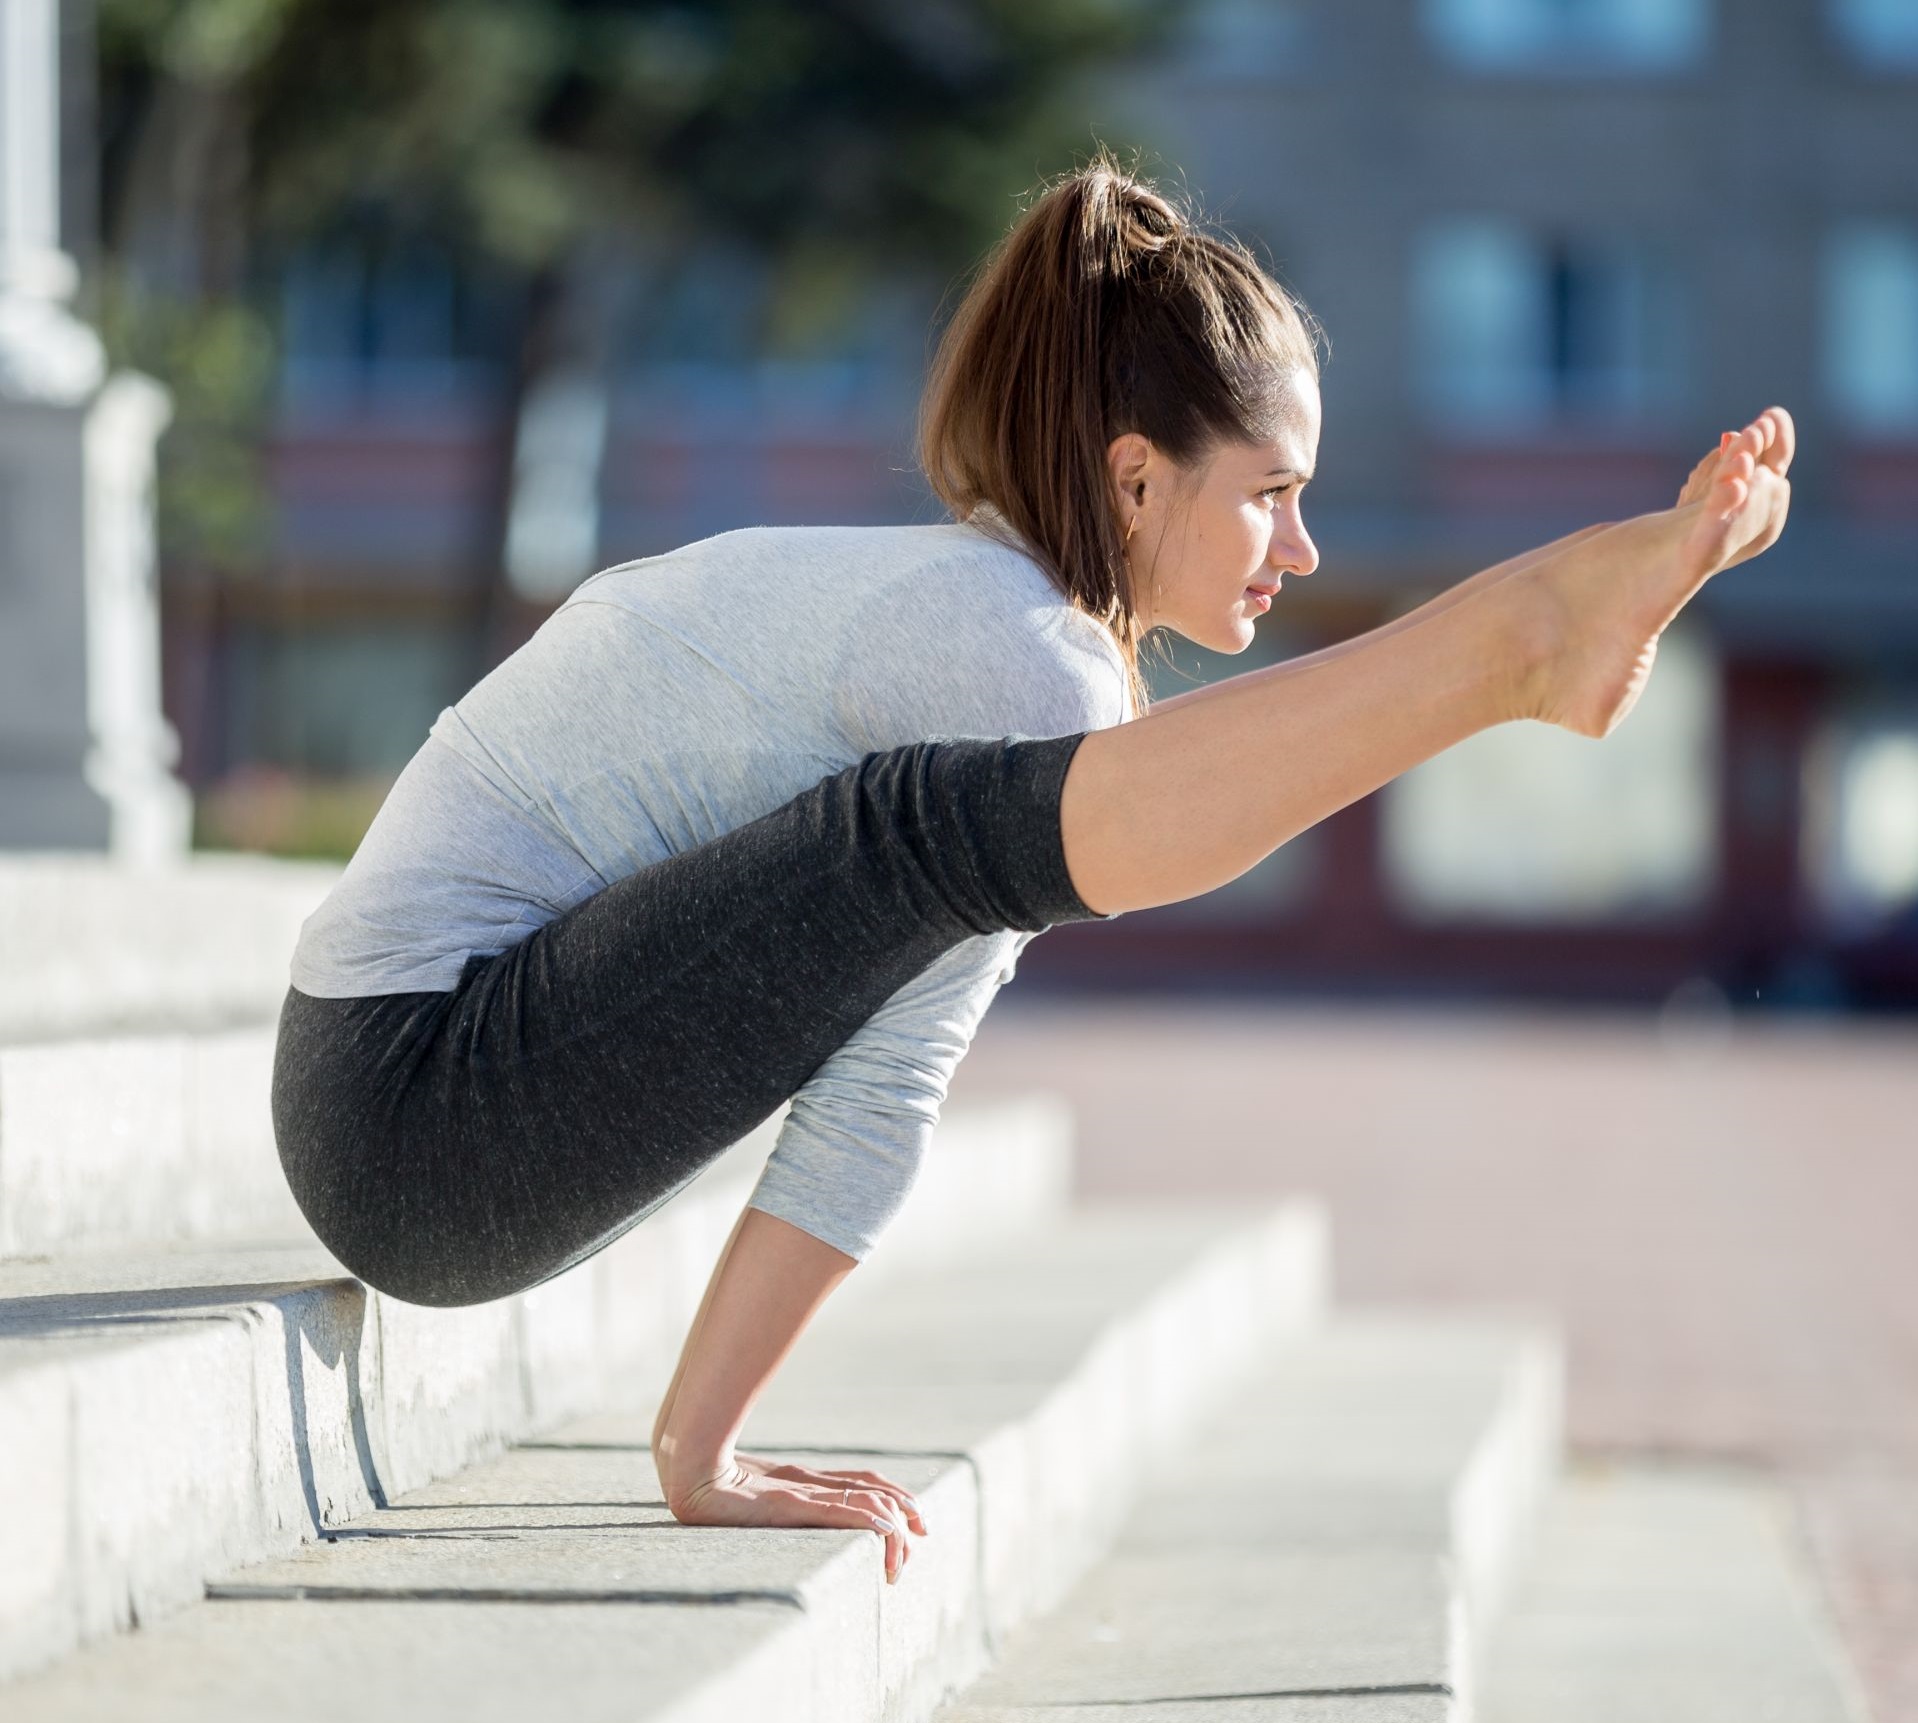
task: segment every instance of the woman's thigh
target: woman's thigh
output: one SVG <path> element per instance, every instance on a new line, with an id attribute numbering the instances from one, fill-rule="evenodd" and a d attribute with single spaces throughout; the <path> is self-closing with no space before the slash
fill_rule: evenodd
<path id="1" fill-rule="evenodd" d="M 1070 887 L 1058 833 L 1058 792 L 1078 736 L 917 743 L 871 754 L 758 819 L 618 880 L 501 954 L 470 960 L 453 992 L 337 1001 L 290 996 L 275 1073 L 275 1121 L 289 1178 L 321 1237 L 355 1273 L 396 1296 L 429 1305 L 478 1303 L 538 1283 L 594 1253 L 649 1214 L 782 1104 L 887 999 L 945 951 L 971 935 L 1094 917 Z"/>

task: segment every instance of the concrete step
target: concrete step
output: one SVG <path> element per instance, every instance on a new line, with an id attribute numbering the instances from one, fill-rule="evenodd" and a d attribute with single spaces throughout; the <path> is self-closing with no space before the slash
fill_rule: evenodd
<path id="1" fill-rule="evenodd" d="M 1491 1641 L 1483 1689 L 1481 1723 L 1865 1723 L 1866 1702 L 1827 1618 L 1797 1536 L 1788 1500 L 1778 1483 L 1744 1468 L 1694 1463 L 1582 1461 L 1570 1468 L 1543 1515 L 1537 1556 Z"/>
<path id="2" fill-rule="evenodd" d="M 309 1230 L 284 1181 L 273 1140 L 269 1096 L 276 1029 L 270 1024 L 217 1031 L 79 1038 L 0 1047 L 0 1258 L 248 1236 L 303 1237 Z"/>
<path id="3" fill-rule="evenodd" d="M 57 1256 L 0 1263 L 0 1675 L 36 1667 L 85 1642 L 196 1599 L 209 1573 L 296 1547 L 328 1528 L 640 1384 L 662 1391 L 713 1266 L 771 1143 L 769 1121 L 623 1238 L 566 1274 L 521 1296 L 467 1309 L 427 1309 L 371 1293 L 312 1239 Z M 835 1299 L 851 1308 L 881 1296 L 900 1273 L 952 1262 L 1057 1222 L 1071 1177 L 1071 1113 L 1052 1097 L 949 1112 L 909 1205 Z"/>
<path id="4" fill-rule="evenodd" d="M 310 1231 L 286 1187 L 274 1145 L 270 1101 L 276 1022 L 225 1029 L 89 1036 L 0 1047 L 0 1259 L 233 1239 L 310 1238 Z M 969 1109 L 951 1109 L 941 1123 L 928 1177 L 951 1155 L 986 1156 L 915 1208 L 940 1207 L 948 1225 L 964 1210 L 990 1234 L 1022 1214 L 1037 1222 L 1064 1204 L 1071 1181 L 1069 1108 L 1054 1098 L 966 1117 Z M 788 1110 L 783 1107 L 748 1138 L 762 1163 Z M 981 1206 L 1008 1202 L 1017 1212 L 996 1217 Z"/>
<path id="5" fill-rule="evenodd" d="M 131 866 L 96 852 L 0 852 L 0 1044 L 143 1030 L 206 1029 L 272 1021 L 280 1008 L 300 927 L 344 872 L 340 863 L 296 861 L 238 852 L 197 852 L 169 866 Z"/>
<path id="6" fill-rule="evenodd" d="M 992 1669 L 935 1714 L 935 1723 L 1038 1723 L 1064 1716 L 1164 1723 L 1187 1718 L 1444 1723 L 1469 1718 L 1478 1651 L 1529 1542 L 1534 1519 L 1562 1452 L 1563 1363 L 1555 1332 L 1538 1319 L 1351 1311 L 1274 1353 L 1261 1371 L 1146 1490 L 1105 1556 L 1058 1609 L 1013 1637 Z"/>
<path id="7" fill-rule="evenodd" d="M 916 1490 L 930 1525 L 896 1586 L 885 1584 L 880 1539 L 866 1531 L 684 1527 L 666 1512 L 646 1451 L 653 1397 L 583 1419 L 330 1529 L 324 1543 L 225 1575 L 202 1601 L 0 1690 L 8 1723 L 81 1718 L 232 1720 L 519 1720 L 550 1715 L 625 1723 L 903 1723 L 928 1717 L 942 1695 L 986 1667 L 998 1642 L 1063 1596 L 1099 1555 L 1145 1476 L 1166 1467 L 1262 1357 L 1321 1318 L 1328 1267 L 1323 1213 L 1297 1201 L 1268 1211 L 1100 1205 L 935 1271 L 899 1273 L 879 1297 L 827 1305 L 748 1420 L 741 1451 L 829 1467 L 874 1466 Z"/>

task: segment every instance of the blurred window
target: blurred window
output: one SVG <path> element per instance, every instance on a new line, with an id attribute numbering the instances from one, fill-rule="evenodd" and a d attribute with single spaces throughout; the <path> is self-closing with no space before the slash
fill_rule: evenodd
<path id="1" fill-rule="evenodd" d="M 357 250 L 315 248 L 301 253 L 286 267 L 281 280 L 282 330 L 285 354 L 290 365 L 358 364 L 363 356 L 365 264 Z"/>
<path id="2" fill-rule="evenodd" d="M 1424 922 L 1601 923 L 1673 916 L 1695 911 L 1707 902 L 1717 867 L 1718 665 L 1698 632 L 1680 619 L 1663 636 L 1653 672 L 1635 707 L 1604 743 L 1536 722 L 1507 724 L 1479 733 L 1399 777 L 1382 790 L 1381 844 L 1386 890 L 1406 918 Z"/>
<path id="3" fill-rule="evenodd" d="M 1462 216 L 1430 224 L 1415 238 L 1412 263 L 1413 349 L 1421 368 L 1414 384 L 1430 413 L 1450 424 L 1498 429 L 1565 418 L 1630 420 L 1668 409 L 1678 374 L 1676 277 L 1662 256 L 1644 242 L 1598 234 L 1560 236 L 1497 216 Z"/>
<path id="4" fill-rule="evenodd" d="M 1895 68 L 1918 68 L 1918 5 L 1912 0 L 1832 0 L 1829 16 L 1837 37 L 1856 57 L 1867 64 Z"/>
<path id="5" fill-rule="evenodd" d="M 444 393 L 472 380 L 476 369 L 489 370 L 504 361 L 510 333 L 504 286 L 443 248 L 418 240 L 384 242 L 355 236 L 304 248 L 282 270 L 280 287 L 286 387 L 295 396 L 331 393 L 399 393 L 411 397 Z"/>
<path id="6" fill-rule="evenodd" d="M 1887 920 L 1918 916 L 1918 690 L 1909 690 L 1901 701 L 1880 699 L 1834 717 L 1808 750 L 1805 765 L 1805 870 L 1824 913 L 1841 931 L 1870 932 Z"/>
<path id="7" fill-rule="evenodd" d="M 665 274 L 632 336 L 631 358 L 639 364 L 733 367 L 751 361 L 759 353 L 761 321 L 770 301 L 773 284 L 766 260 L 742 247 L 714 244 L 689 252 Z"/>
<path id="8" fill-rule="evenodd" d="M 504 551 L 508 582 L 521 597 L 536 603 L 556 603 L 598 566 L 602 526 L 600 497 L 609 412 L 609 394 L 605 378 L 592 369 L 563 367 L 546 370 L 529 388 L 519 413 Z"/>
<path id="9" fill-rule="evenodd" d="M 1832 402 L 1854 428 L 1870 432 L 1918 430 L 1918 227 L 1907 221 L 1855 220 L 1837 224 L 1827 236 L 1823 251 L 1822 340 L 1824 377 Z"/>
<path id="10" fill-rule="evenodd" d="M 1181 70 L 1216 79 L 1259 78 L 1290 71 L 1309 71 L 1314 63 L 1318 20 L 1300 0 L 1202 0 L 1188 11 L 1182 42 Z"/>
<path id="11" fill-rule="evenodd" d="M 311 624 L 299 630 L 261 637 L 247 674 L 234 679 L 231 746 L 237 757 L 261 759 L 296 769 L 327 775 L 399 771 L 413 755 L 442 707 L 462 692 L 463 646 L 457 635 L 441 626 L 387 620 L 373 626 Z"/>
<path id="12" fill-rule="evenodd" d="M 1684 70 L 1701 62 L 1708 47 L 1710 18 L 1706 0 L 1424 0 L 1422 15 L 1429 40 L 1456 65 L 1475 71 L 1511 70 L 1586 73 Z"/>

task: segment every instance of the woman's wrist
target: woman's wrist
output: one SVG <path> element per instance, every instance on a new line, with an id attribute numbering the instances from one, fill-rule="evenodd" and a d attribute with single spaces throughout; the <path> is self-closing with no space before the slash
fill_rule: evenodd
<path id="1" fill-rule="evenodd" d="M 701 1485 L 729 1473 L 736 1462 L 733 1441 L 696 1440 L 674 1431 L 669 1424 L 656 1432 L 653 1450 L 654 1464 L 668 1508 L 676 1510 L 685 1505 L 688 1495 Z"/>
<path id="2" fill-rule="evenodd" d="M 744 1209 L 719 1260 L 681 1352 L 679 1364 L 654 1422 L 654 1458 L 663 1485 L 672 1488 L 709 1479 L 732 1463 L 734 1444 L 752 1406 L 816 1309 L 857 1260 L 785 1220 L 750 1206 Z"/>

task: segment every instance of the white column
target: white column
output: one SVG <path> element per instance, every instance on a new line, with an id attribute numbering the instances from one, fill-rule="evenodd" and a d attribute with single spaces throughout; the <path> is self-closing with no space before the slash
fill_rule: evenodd
<path id="1" fill-rule="evenodd" d="M 161 713 L 151 490 L 155 443 L 169 412 L 160 386 L 129 372 L 108 378 L 100 339 L 67 306 L 77 275 L 60 246 L 59 0 L 0 0 L 0 847 L 103 849 L 130 861 L 152 862 L 180 855 L 190 840 L 190 797 L 168 769 L 179 759 L 179 739 Z"/>
<path id="2" fill-rule="evenodd" d="M 154 517 L 155 445 L 172 414 L 168 394 L 142 374 L 120 370 L 109 378 L 87 413 L 82 445 L 86 475 L 83 526 L 89 748 L 82 768 L 85 781 L 113 810 L 105 847 L 122 860 L 150 866 L 185 853 L 191 842 L 192 804 L 189 791 L 170 774 L 181 755 L 180 737 L 161 712 L 161 654 Z"/>
<path id="3" fill-rule="evenodd" d="M 97 337 L 64 309 L 77 281 L 74 265 L 59 247 L 59 0 L 0 0 L 0 392 L 17 399 L 38 399 L 74 404 L 88 397 L 104 379 L 104 359 Z"/>
<path id="4" fill-rule="evenodd" d="M 50 299 L 65 299 L 75 284 L 73 265 L 60 249 L 59 216 L 58 14 L 56 0 L 0 0 L 0 295 Z"/>

